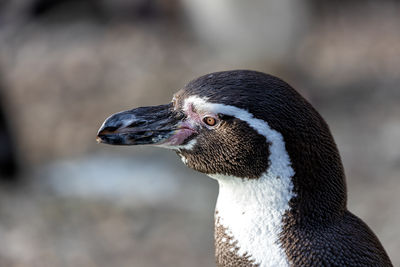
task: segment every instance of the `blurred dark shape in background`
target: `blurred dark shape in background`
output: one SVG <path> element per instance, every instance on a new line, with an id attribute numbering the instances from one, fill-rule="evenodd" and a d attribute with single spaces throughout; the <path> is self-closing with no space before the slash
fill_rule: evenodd
<path id="1" fill-rule="evenodd" d="M 106 23 L 118 21 L 131 21 L 131 22 L 156 18 L 176 18 L 179 14 L 179 1 L 175 0 L 168 1 L 156 0 L 61 0 L 32 0 L 18 1 L 4 0 L 1 5 L 3 19 L 7 22 L 14 22 L 18 20 L 26 21 L 27 20 L 43 20 L 47 23 L 53 23 L 72 22 L 78 20 L 92 20 L 99 23 Z"/>
<path id="2" fill-rule="evenodd" d="M 237 0 L 1 0 L 0 5 L 0 131 L 8 127 L 5 134 L 13 139 L 0 146 L 1 151 L 10 151 L 10 164 L 3 165 L 22 182 L 11 188 L 0 182 L 0 238 L 5 245 L 0 246 L 0 266 L 213 266 L 213 210 L 217 193 L 216 183 L 211 179 L 187 169 L 171 151 L 138 147 L 121 148 L 97 145 L 95 139 L 97 129 L 108 115 L 137 106 L 166 103 L 188 81 L 205 73 L 231 69 L 253 69 L 279 76 L 294 86 L 317 108 L 328 122 L 340 150 L 348 179 L 349 209 L 367 222 L 380 238 L 395 266 L 400 265 L 400 227 L 399 196 L 400 180 L 400 2 L 393 0 L 374 1 L 350 0 L 331 1 L 319 0 L 254 0 L 250 2 Z"/>
<path id="3" fill-rule="evenodd" d="M 2 96 L 2 86 L 0 82 L 0 175 L 1 181 L 11 181 L 15 182 L 18 169 L 17 159 L 16 154 L 16 148 L 15 148 L 11 129 L 10 131 L 9 121 L 11 118 L 7 116 L 8 114 L 5 108 L 4 98 Z"/>

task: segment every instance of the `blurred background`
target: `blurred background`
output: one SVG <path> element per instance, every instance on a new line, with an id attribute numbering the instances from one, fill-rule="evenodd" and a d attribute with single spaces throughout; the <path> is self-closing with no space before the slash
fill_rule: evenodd
<path id="1" fill-rule="evenodd" d="M 162 104 L 170 101 L 172 94 L 193 78 L 210 72 L 233 69 L 254 69 L 281 77 L 299 91 L 319 110 L 330 126 L 342 156 L 347 176 L 350 210 L 365 220 L 379 237 L 396 267 L 400 265 L 400 40 L 400 3 L 396 1 L 345 0 L 335 1 L 311 0 L 255 0 L 251 2 L 230 0 L 0 0 L 0 266 L 144 266 L 214 266 L 213 229 L 213 211 L 218 190 L 216 182 L 185 167 L 173 152 L 147 147 L 115 147 L 95 144 L 96 133 L 103 120 L 112 113 L 138 106 Z"/>

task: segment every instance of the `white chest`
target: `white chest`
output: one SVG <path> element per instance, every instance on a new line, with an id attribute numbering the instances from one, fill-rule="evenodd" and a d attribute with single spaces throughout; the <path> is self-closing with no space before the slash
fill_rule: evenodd
<path id="1" fill-rule="evenodd" d="M 250 259 L 261 266 L 288 266 L 288 260 L 284 251 L 279 242 L 279 235 L 282 230 L 282 219 L 284 214 L 289 208 L 289 200 L 293 197 L 291 180 L 289 179 L 270 177 L 266 173 L 262 178 L 255 180 L 242 179 L 234 177 L 224 177 L 220 175 L 212 175 L 212 177 L 218 179 L 220 186 L 220 190 L 216 207 L 218 214 L 220 224 L 227 229 L 225 234 L 232 238 L 229 242 L 237 242 L 238 251 L 237 252 L 238 256 L 251 255 Z"/>

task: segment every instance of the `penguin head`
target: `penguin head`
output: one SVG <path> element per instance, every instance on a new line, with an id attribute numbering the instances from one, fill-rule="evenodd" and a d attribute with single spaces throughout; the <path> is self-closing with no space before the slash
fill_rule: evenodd
<path id="1" fill-rule="evenodd" d="M 189 167 L 209 175 L 216 174 L 246 178 L 257 178 L 268 169 L 270 162 L 270 148 L 272 140 L 268 140 L 267 130 L 271 130 L 265 118 L 256 118 L 251 110 L 262 112 L 266 110 L 264 106 L 267 93 L 274 85 L 268 80 L 274 77 L 262 73 L 251 71 L 228 71 L 205 75 L 192 81 L 176 93 L 170 104 L 148 107 L 142 107 L 114 114 L 107 119 L 99 130 L 97 140 L 103 143 L 115 145 L 152 145 L 171 149 L 176 151 L 181 157 L 183 162 Z"/>
<path id="2" fill-rule="evenodd" d="M 328 153 L 336 165 L 342 166 L 336 148 L 327 125 L 313 107 L 291 87 L 279 78 L 256 71 L 242 70 L 215 72 L 202 76 L 190 82 L 175 94 L 171 102 L 164 105 L 137 108 L 114 114 L 105 120 L 98 133 L 97 140 L 103 143 L 115 145 L 152 145 L 175 150 L 181 157 L 184 163 L 191 168 L 209 175 L 218 174 L 243 178 L 257 179 L 268 169 L 279 173 L 290 167 L 305 177 L 308 169 L 314 164 L 314 172 L 318 173 L 326 167 L 324 155 Z M 313 174 L 308 172 L 307 182 L 313 183 Z"/>

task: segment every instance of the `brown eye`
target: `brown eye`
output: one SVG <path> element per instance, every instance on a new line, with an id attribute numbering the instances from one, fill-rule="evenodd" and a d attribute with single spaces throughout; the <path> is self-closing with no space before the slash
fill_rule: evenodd
<path id="1" fill-rule="evenodd" d="M 208 116 L 209 117 L 204 117 L 203 120 L 203 122 L 210 126 L 212 126 L 216 125 L 216 121 L 217 122 L 215 118 Z"/>

